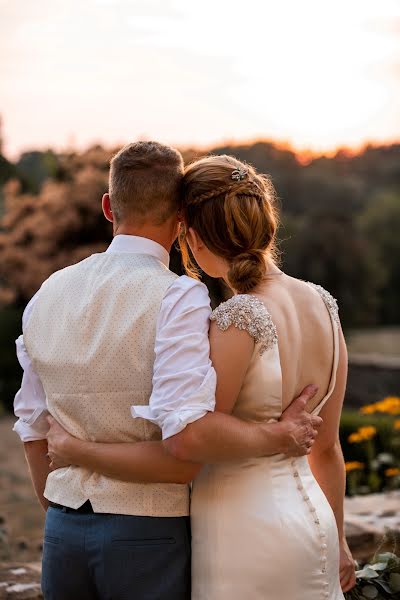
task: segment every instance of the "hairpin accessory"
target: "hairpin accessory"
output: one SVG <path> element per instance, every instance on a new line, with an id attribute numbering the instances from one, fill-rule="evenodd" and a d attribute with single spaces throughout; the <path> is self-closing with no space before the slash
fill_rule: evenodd
<path id="1" fill-rule="evenodd" d="M 247 175 L 247 171 L 248 170 L 239 168 L 234 170 L 233 170 L 231 175 L 231 179 L 237 181 L 242 181 Z"/>

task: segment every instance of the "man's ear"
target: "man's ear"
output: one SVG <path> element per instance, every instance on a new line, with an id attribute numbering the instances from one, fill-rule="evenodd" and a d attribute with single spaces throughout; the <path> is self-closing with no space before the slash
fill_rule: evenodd
<path id="1" fill-rule="evenodd" d="M 110 198 L 108 193 L 105 193 L 102 198 L 102 207 L 103 213 L 106 219 L 111 222 L 114 222 L 114 219 L 110 203 Z"/>

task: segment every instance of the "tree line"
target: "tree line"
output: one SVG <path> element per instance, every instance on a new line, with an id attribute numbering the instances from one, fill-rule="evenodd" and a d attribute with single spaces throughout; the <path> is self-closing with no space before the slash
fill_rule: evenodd
<path id="1" fill-rule="evenodd" d="M 213 148 L 209 151 L 214 154 L 227 153 L 252 164 L 261 172 L 271 176 L 278 193 L 281 218 L 279 245 L 282 267 L 288 274 L 323 285 L 338 299 L 343 324 L 345 328 L 400 324 L 400 143 L 384 146 L 368 146 L 356 154 L 341 150 L 332 157 L 320 156 L 305 160 L 293 151 L 265 141 L 255 143 Z M 9 404 L 19 380 L 20 372 L 14 358 L 13 343 L 20 330 L 20 320 L 23 307 L 45 279 L 54 271 L 105 249 L 111 238 L 111 230 L 100 211 L 100 199 L 107 187 L 109 160 L 114 151 L 95 146 L 84 152 L 25 152 L 15 164 L 0 155 L 0 364 L 0 396 Z M 216 302 L 224 292 L 218 282 L 207 280 Z M 187 149 L 182 152 L 186 162 L 198 157 L 197 149 Z M 178 251 L 173 250 L 172 267 L 180 274 L 181 268 Z"/>

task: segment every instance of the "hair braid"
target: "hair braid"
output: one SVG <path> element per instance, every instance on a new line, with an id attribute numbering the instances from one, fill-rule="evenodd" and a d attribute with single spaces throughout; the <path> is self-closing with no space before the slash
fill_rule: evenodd
<path id="1" fill-rule="evenodd" d="M 216 198 L 225 194 L 233 194 L 237 196 L 244 195 L 251 197 L 262 198 L 262 191 L 259 187 L 256 182 L 250 181 L 237 182 L 239 183 L 226 184 L 209 190 L 197 196 L 193 196 L 192 203 L 195 204 L 200 204 L 213 198 Z"/>

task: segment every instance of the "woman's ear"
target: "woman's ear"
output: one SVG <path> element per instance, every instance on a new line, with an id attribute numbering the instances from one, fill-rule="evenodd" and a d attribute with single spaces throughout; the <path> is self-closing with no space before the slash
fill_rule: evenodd
<path id="1" fill-rule="evenodd" d="M 202 240 L 198 234 L 193 228 L 189 228 L 187 231 L 186 238 L 189 245 L 192 251 L 192 253 L 196 253 L 202 249 L 203 247 L 204 249 L 204 244 Z"/>
<path id="2" fill-rule="evenodd" d="M 102 198 L 102 207 L 103 213 L 106 219 L 111 222 L 114 222 L 114 219 L 110 203 L 110 198 L 108 193 L 105 193 Z"/>

